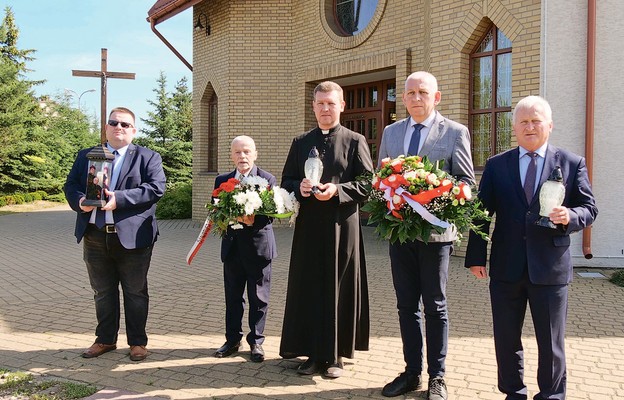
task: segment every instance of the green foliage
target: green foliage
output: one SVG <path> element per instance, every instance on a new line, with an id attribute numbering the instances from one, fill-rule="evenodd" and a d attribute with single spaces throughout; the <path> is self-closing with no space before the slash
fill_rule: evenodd
<path id="1" fill-rule="evenodd" d="M 21 204 L 36 201 L 50 199 L 47 193 L 43 191 L 35 191 L 37 192 L 23 193 L 16 193 L 9 195 L 0 195 L 0 207 L 10 205 Z"/>
<path id="2" fill-rule="evenodd" d="M 30 134 L 38 126 L 43 125 L 43 115 L 37 102 L 32 92 L 33 83 L 19 78 L 19 68 L 13 64 L 5 57 L 0 57 L 0 193 L 9 193 L 20 190 L 29 190 L 29 179 L 22 179 L 26 177 L 31 178 L 34 171 L 33 164 L 38 158 L 28 158 L 28 156 L 37 156 L 38 148 L 37 143 L 31 141 Z"/>
<path id="3" fill-rule="evenodd" d="M 178 139 L 187 142 L 192 142 L 192 93 L 189 92 L 186 77 L 184 77 L 176 83 L 175 90 L 172 96 L 172 105 L 174 109 L 174 113 L 175 125 Z"/>
<path id="4" fill-rule="evenodd" d="M 147 137 L 136 137 L 134 141 L 137 144 L 151 149 L 158 152 L 161 156 L 163 161 L 163 168 L 168 182 L 173 183 L 190 182 L 192 178 L 192 142 L 174 141 L 170 141 L 163 145 Z"/>
<path id="5" fill-rule="evenodd" d="M 88 397 L 96 393 L 98 389 L 94 386 L 85 384 L 69 382 L 61 382 L 61 395 L 63 399 L 78 399 Z"/>
<path id="6" fill-rule="evenodd" d="M 192 96 L 188 90 L 186 77 L 176 83 L 175 92 L 171 94 L 167 92 L 167 78 L 162 70 L 157 81 L 157 87 L 153 90 L 156 95 L 156 101 L 147 100 L 149 104 L 154 107 L 154 111 L 148 112 L 148 118 L 141 121 L 148 127 L 140 130 L 145 136 L 135 138 L 135 143 L 157 151 L 163 157 L 163 167 L 169 183 L 190 182 L 192 177 Z"/>
<path id="7" fill-rule="evenodd" d="M 618 286 L 623 287 L 624 287 L 624 270 L 619 270 L 612 274 L 609 280 L 611 282 Z"/>
<path id="8" fill-rule="evenodd" d="M 19 371 L 17 372 L 9 372 L 5 370 L 2 372 L 3 382 L 0 386 L 0 389 L 15 388 L 25 383 L 32 382 L 33 378 L 32 374 L 27 373 Z"/>
<path id="9" fill-rule="evenodd" d="M 97 392 L 97 388 L 93 385 L 48 379 L 43 377 L 20 371 L 12 372 L 4 369 L 0 369 L 0 398 L 26 398 L 36 400 L 62 400 L 79 399 L 91 396 Z"/>
<path id="10" fill-rule="evenodd" d="M 35 50 L 22 50 L 18 48 L 19 31 L 16 26 L 11 8 L 6 8 L 4 18 L 0 27 L 0 194 L 25 193 L 40 190 L 52 194 L 60 192 L 63 183 L 78 150 L 97 143 L 97 136 L 92 134 L 88 118 L 78 110 L 74 110 L 69 107 L 66 99 L 53 100 L 48 97 L 37 99 L 34 94 L 33 87 L 43 82 L 26 80 L 23 76 L 28 70 L 26 63 L 33 60 L 32 54 Z"/>
<path id="11" fill-rule="evenodd" d="M 11 8 L 6 7 L 4 18 L 0 24 L 0 200 L 4 205 L 15 204 L 24 196 L 18 194 L 39 191 L 51 195 L 53 200 L 61 199 L 53 196 L 62 192 L 62 187 L 79 150 L 96 145 L 100 142 L 99 127 L 94 117 L 89 117 L 80 110 L 70 106 L 71 99 L 68 95 L 36 98 L 33 88 L 43 82 L 25 80 L 25 73 L 29 71 L 27 63 L 35 59 L 31 56 L 36 50 L 18 48 L 19 34 Z M 143 133 L 148 136 L 136 139 L 137 143 L 158 151 L 163 158 L 163 165 L 169 183 L 191 182 L 192 148 L 192 96 L 188 89 L 186 78 L 177 82 L 173 95 L 166 91 L 166 76 L 161 72 L 156 93 L 156 101 L 147 100 L 155 109 L 144 122 L 148 127 Z M 35 196 L 27 195 L 25 201 L 38 200 Z M 1 195 L 15 195 L 8 199 Z"/>
<path id="12" fill-rule="evenodd" d="M 161 145 L 165 145 L 168 141 L 175 140 L 188 142 L 192 141 L 192 94 L 188 91 L 187 80 L 185 77 L 176 83 L 174 93 L 170 94 L 167 90 L 167 78 L 162 70 L 157 81 L 157 86 L 153 91 L 156 95 L 156 101 L 146 100 L 155 110 L 148 112 L 148 118 L 141 121 L 150 128 L 140 129 L 142 133 L 153 139 Z"/>
<path id="13" fill-rule="evenodd" d="M 368 202 L 362 207 L 362 211 L 369 212 L 368 224 L 376 226 L 375 230 L 380 237 L 393 243 L 397 241 L 404 243 L 408 241 L 421 240 L 427 243 L 432 233 L 443 233 L 445 229 L 426 220 L 423 215 L 428 215 L 453 225 L 457 231 L 459 245 L 463 237 L 462 233 L 472 230 L 488 240 L 487 233 L 481 231 L 480 224 L 491 219 L 478 198 L 472 194 L 472 188 L 464 182 L 460 182 L 442 170 L 439 163 L 434 164 L 426 157 L 412 156 L 406 157 L 400 156 L 394 160 L 386 159 L 370 180 L 371 190 Z"/>
<path id="14" fill-rule="evenodd" d="M 157 219 L 187 219 L 192 217 L 192 185 L 188 182 L 176 183 L 178 184 L 169 185 L 164 195 L 157 204 L 156 215 Z"/>
<path id="15" fill-rule="evenodd" d="M 46 200 L 54 202 L 65 203 L 66 199 L 64 193 L 56 193 L 58 194 L 48 195 Z"/>
<path id="16" fill-rule="evenodd" d="M 173 110 L 173 101 L 166 89 L 167 79 L 162 70 L 157 81 L 158 87 L 152 90 L 156 95 L 156 101 L 148 100 L 146 101 L 156 110 L 147 112 L 149 118 L 141 120 L 150 128 L 141 129 L 141 133 L 145 134 L 150 138 L 164 146 L 167 141 L 176 138 L 176 131 L 175 120 Z"/>

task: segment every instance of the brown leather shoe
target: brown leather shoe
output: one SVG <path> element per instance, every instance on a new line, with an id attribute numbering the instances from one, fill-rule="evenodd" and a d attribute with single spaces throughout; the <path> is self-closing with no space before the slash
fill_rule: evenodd
<path id="1" fill-rule="evenodd" d="M 148 353 L 146 346 L 141 345 L 138 345 L 134 346 L 130 346 L 130 354 L 129 356 L 130 360 L 135 361 L 141 361 L 145 359 L 147 357 Z"/>
<path id="2" fill-rule="evenodd" d="M 116 344 L 110 344 L 94 343 L 93 345 L 84 351 L 81 355 L 84 358 L 94 358 L 99 356 L 103 354 L 116 349 Z"/>

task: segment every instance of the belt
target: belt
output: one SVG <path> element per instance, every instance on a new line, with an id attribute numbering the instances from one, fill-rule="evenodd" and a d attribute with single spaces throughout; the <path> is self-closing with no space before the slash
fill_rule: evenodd
<path id="1" fill-rule="evenodd" d="M 90 224 L 90 226 L 99 231 L 104 232 L 108 234 L 112 234 L 117 233 L 117 232 L 116 228 L 114 224 L 109 224 L 105 225 L 101 228 L 99 228 L 94 224 Z"/>

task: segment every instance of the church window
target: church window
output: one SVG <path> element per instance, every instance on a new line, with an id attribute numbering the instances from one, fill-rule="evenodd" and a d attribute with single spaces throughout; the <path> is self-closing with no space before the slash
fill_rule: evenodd
<path id="1" fill-rule="evenodd" d="M 487 32 L 470 56 L 470 114 L 469 125 L 472 138 L 472 151 L 473 161 L 476 168 L 482 168 L 489 157 L 504 151 L 512 147 L 512 115 L 511 110 L 512 90 L 512 43 L 494 24 Z"/>

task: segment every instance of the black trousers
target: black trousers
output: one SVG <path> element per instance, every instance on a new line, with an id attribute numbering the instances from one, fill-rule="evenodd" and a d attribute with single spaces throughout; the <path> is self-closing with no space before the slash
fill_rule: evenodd
<path id="1" fill-rule="evenodd" d="M 116 234 L 108 234 L 90 226 L 83 237 L 83 254 L 94 296 L 97 321 L 96 336 L 96 343 L 113 344 L 117 342 L 120 320 L 120 295 L 119 288 L 121 284 L 123 295 L 127 341 L 130 346 L 147 344 L 146 324 L 148 315 L 149 301 L 147 275 L 149 269 L 153 247 L 134 249 L 125 249 L 121 244 Z"/>
<path id="2" fill-rule="evenodd" d="M 246 287 L 249 306 L 248 319 L 250 330 L 246 339 L 249 344 L 263 344 L 265 337 L 263 333 L 265 328 L 270 291 L 271 265 L 271 260 L 264 260 L 257 257 L 242 257 L 234 248 L 229 254 L 224 264 L 224 282 L 226 309 L 226 342 L 235 343 L 241 340 L 243 336 L 242 321 L 245 304 L 244 292 Z"/>
<path id="3" fill-rule="evenodd" d="M 399 320 L 406 370 L 418 374 L 423 371 L 423 323 L 425 321 L 427 352 L 427 372 L 430 378 L 445 376 L 445 360 L 447 355 L 449 326 L 446 293 L 449 260 L 453 249 L 452 243 L 425 243 L 418 241 L 411 242 L 390 244 L 389 250 L 393 282 L 396 294 Z M 421 309 L 421 301 L 424 309 L 424 321 Z"/>

